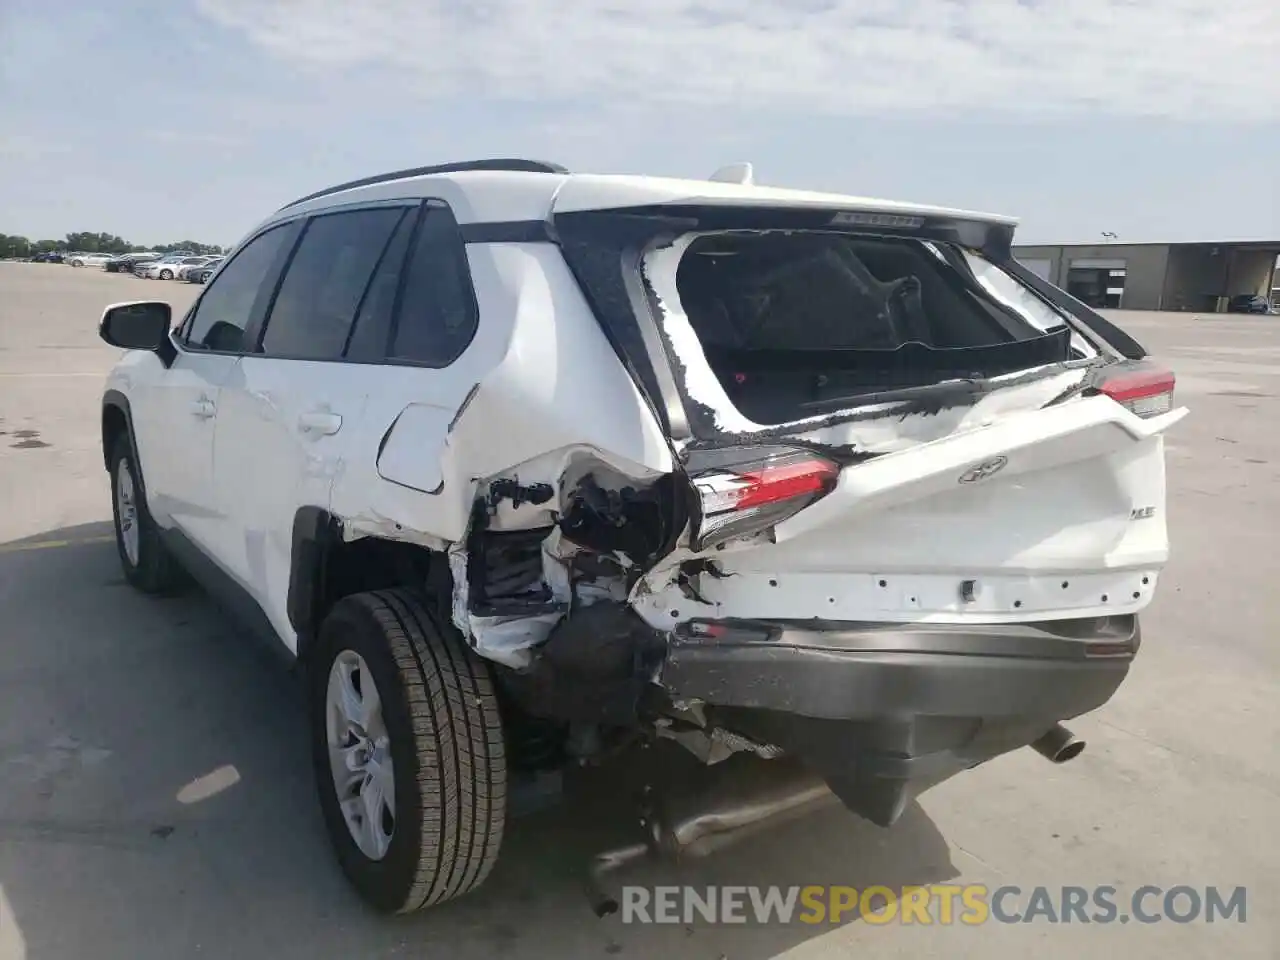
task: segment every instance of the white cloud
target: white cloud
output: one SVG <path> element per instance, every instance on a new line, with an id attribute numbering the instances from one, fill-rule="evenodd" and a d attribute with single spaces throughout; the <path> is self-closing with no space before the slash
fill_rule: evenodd
<path id="1" fill-rule="evenodd" d="M 1280 4 L 1273 0 L 760 0 L 386 0 L 369 4 L 327 0 L 199 0 L 200 8 L 215 21 L 241 30 L 262 47 L 284 60 L 326 68 L 363 67 L 388 71 L 419 96 L 584 102 L 605 106 L 678 104 L 686 107 L 787 109 L 850 116 L 909 111 L 942 113 L 958 109 L 1034 114 L 1062 110 L 1203 120 L 1276 120 L 1280 115 Z"/>

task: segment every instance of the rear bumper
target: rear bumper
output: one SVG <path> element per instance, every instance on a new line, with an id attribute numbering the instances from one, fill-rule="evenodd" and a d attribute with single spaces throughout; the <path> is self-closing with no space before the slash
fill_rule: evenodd
<path id="1" fill-rule="evenodd" d="M 916 794 L 966 768 L 1030 743 L 1058 722 L 1084 714 L 1104 704 L 1121 684 L 1140 645 L 1140 629 L 1135 616 L 1028 624 L 969 626 L 909 624 L 857 624 L 814 621 L 764 622 L 718 621 L 687 624 L 677 631 L 662 672 L 662 684 L 675 700 L 699 700 L 713 707 L 719 724 L 785 748 L 816 767 L 850 808 L 877 823 L 891 824 Z"/>
<path id="2" fill-rule="evenodd" d="M 971 717 L 1052 715 L 1056 721 L 1085 713 L 1107 701 L 1123 679 L 1141 641 L 1136 616 L 1042 623 L 980 626 L 826 623 L 821 621 L 692 623 L 677 631 L 663 673 L 663 683 L 676 696 L 728 707 L 758 708 L 824 719 L 869 719 L 893 714 Z M 707 625 L 721 635 L 705 635 Z"/>

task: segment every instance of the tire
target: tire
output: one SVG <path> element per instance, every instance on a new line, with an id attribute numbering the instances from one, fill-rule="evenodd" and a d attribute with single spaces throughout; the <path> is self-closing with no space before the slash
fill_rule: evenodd
<path id="1" fill-rule="evenodd" d="M 172 271 L 167 269 L 160 271 L 159 278 L 163 280 L 170 280 L 174 277 Z"/>
<path id="2" fill-rule="evenodd" d="M 185 579 L 179 566 L 161 540 L 159 529 L 149 513 L 141 491 L 140 476 L 128 434 L 122 434 L 116 439 L 111 456 L 111 488 L 116 546 L 126 580 L 140 591 L 151 594 L 171 593 L 184 583 Z M 136 528 L 136 540 L 129 531 Z M 125 503 L 132 505 L 131 514 Z"/>
<path id="3" fill-rule="evenodd" d="M 309 722 L 316 784 L 325 824 L 340 867 L 362 899 L 385 913 L 407 913 L 451 900 L 481 886 L 498 858 L 504 832 L 506 807 L 506 765 L 501 716 L 487 665 L 469 650 L 461 634 L 416 591 L 396 589 L 350 595 L 337 602 L 323 623 L 309 662 Z M 352 713 L 364 716 L 371 677 L 379 708 L 361 728 L 347 722 Z M 350 807 L 357 807 L 357 826 L 349 826 L 339 799 L 339 775 Z M 371 830 L 365 811 L 375 803 L 378 830 Z M 392 773 L 389 783 L 378 770 L 389 753 Z M 354 767 L 330 760 L 345 753 L 356 758 Z M 343 689 L 358 694 L 358 700 L 338 695 Z M 379 800 L 388 793 L 394 798 L 390 806 Z M 353 712 L 339 704 L 358 703 Z"/>

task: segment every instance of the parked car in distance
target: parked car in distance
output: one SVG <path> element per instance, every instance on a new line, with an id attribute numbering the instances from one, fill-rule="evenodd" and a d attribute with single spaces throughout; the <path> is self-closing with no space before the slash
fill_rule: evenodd
<path id="1" fill-rule="evenodd" d="M 179 266 L 174 278 L 178 280 L 189 280 L 192 272 L 197 271 L 206 266 L 222 258 L 211 256 L 199 256 L 194 258 L 185 258 Z M 187 262 L 193 260 L 197 262 Z"/>
<path id="2" fill-rule="evenodd" d="M 184 268 L 180 278 L 193 283 L 206 283 L 221 263 L 226 259 L 222 256 L 210 257 L 208 261 L 202 265 Z"/>
<path id="3" fill-rule="evenodd" d="M 61 252 L 57 251 L 48 251 L 36 254 L 31 258 L 31 262 L 42 263 L 63 263 L 65 259 L 65 255 Z"/>
<path id="4" fill-rule="evenodd" d="M 183 256 L 175 254 L 170 254 L 148 264 L 144 267 L 135 270 L 135 274 L 146 279 L 152 279 L 173 280 L 177 275 L 179 269 L 183 266 L 193 265 L 203 262 L 203 258 L 196 256 Z"/>
<path id="5" fill-rule="evenodd" d="M 100 317 L 101 339 L 126 351 L 104 385 L 101 439 L 122 574 L 140 592 L 168 593 L 190 573 L 256 636 L 295 663 L 303 679 L 316 796 L 337 861 L 356 890 L 378 909 L 403 914 L 475 889 L 495 866 L 518 788 L 600 763 L 652 758 L 653 796 L 613 812 L 644 832 L 593 861 L 606 867 L 655 849 L 675 854 L 713 833 L 836 799 L 879 827 L 898 823 L 922 791 L 1024 745 L 1060 764 L 1086 747 L 1061 724 L 1102 707 L 1121 685 L 1143 641 L 1139 624 L 1169 557 L 1164 434 L 1187 413 L 1174 402 L 1175 376 L 1106 318 L 1033 273 L 1010 256 L 1016 222 L 1004 216 L 752 185 L 749 167 L 703 181 L 579 174 L 537 161 L 483 160 L 378 175 L 306 196 L 270 214 L 245 237 L 182 316 L 160 300 L 113 304 Z M 701 781 L 710 792 L 666 802 Z"/>
<path id="6" fill-rule="evenodd" d="M 79 253 L 71 256 L 66 262 L 73 267 L 100 267 L 107 263 L 112 258 L 110 254 L 98 253 Z"/>
<path id="7" fill-rule="evenodd" d="M 108 272 L 132 272 L 136 264 L 152 261 L 159 258 L 159 254 L 148 252 L 135 252 L 117 255 L 104 264 L 104 270 Z"/>
<path id="8" fill-rule="evenodd" d="M 1240 294 L 1230 298 L 1227 307 L 1227 312 L 1252 314 L 1275 315 L 1277 311 L 1275 306 L 1266 296 L 1254 294 Z"/>
<path id="9" fill-rule="evenodd" d="M 173 270 L 177 262 L 180 258 L 168 256 L 162 256 L 152 260 L 137 263 L 133 271 L 136 277 L 147 279 L 153 279 L 157 278 L 156 270 L 163 265 Z"/>

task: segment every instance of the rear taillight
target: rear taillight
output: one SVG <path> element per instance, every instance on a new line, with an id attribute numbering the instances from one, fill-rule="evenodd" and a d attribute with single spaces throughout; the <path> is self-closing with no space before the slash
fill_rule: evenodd
<path id="1" fill-rule="evenodd" d="M 1144 362 L 1130 365 L 1120 369 L 1102 372 L 1096 386 L 1097 391 L 1109 397 L 1124 406 L 1139 417 L 1151 417 L 1166 413 L 1172 409 L 1175 384 L 1175 375 L 1168 369 Z"/>
<path id="2" fill-rule="evenodd" d="M 803 450 L 772 447 L 698 452 L 689 460 L 690 478 L 697 495 L 697 517 L 693 541 L 694 550 L 703 550 L 736 538 L 756 534 L 774 526 L 825 495 L 834 487 L 840 469 L 836 464 Z"/>

